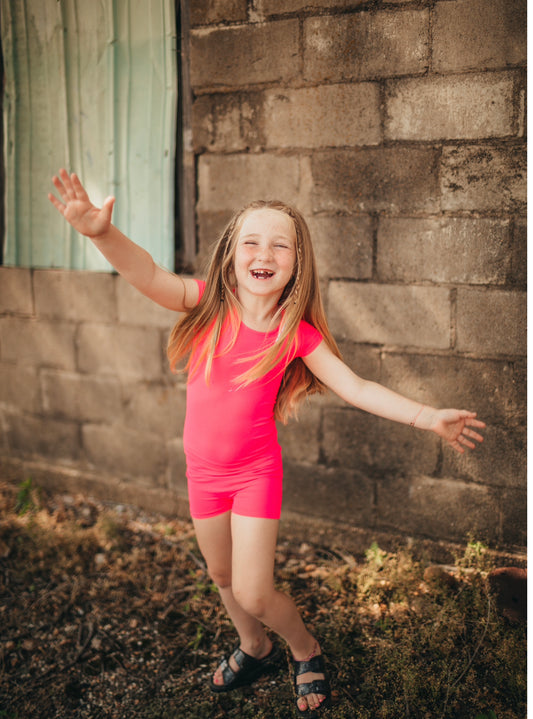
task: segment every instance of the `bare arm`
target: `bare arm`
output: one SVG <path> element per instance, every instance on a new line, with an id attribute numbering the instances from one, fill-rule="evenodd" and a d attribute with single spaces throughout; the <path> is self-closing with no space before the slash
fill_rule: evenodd
<path id="1" fill-rule="evenodd" d="M 475 449 L 474 441 L 482 442 L 483 438 L 473 427 L 481 428 L 486 427 L 484 423 L 476 419 L 476 413 L 465 410 L 447 409 L 441 410 L 426 406 L 405 397 L 377 383 L 363 379 L 357 375 L 343 362 L 332 353 L 323 341 L 312 353 L 303 359 L 306 365 L 313 374 L 344 400 L 354 406 L 381 417 L 434 432 L 448 442 L 453 448 L 462 453 L 465 447 Z"/>
<path id="2" fill-rule="evenodd" d="M 101 209 L 96 208 L 91 202 L 82 184 L 75 174 L 70 175 L 63 169 L 52 180 L 62 200 L 49 193 L 49 199 L 75 230 L 88 237 L 110 263 L 132 286 L 157 303 L 169 309 L 180 312 L 190 309 L 198 303 L 199 291 L 197 283 L 189 278 L 183 278 L 167 271 L 156 265 L 150 254 L 127 237 L 111 223 L 111 219 L 115 198 L 109 196 Z"/>

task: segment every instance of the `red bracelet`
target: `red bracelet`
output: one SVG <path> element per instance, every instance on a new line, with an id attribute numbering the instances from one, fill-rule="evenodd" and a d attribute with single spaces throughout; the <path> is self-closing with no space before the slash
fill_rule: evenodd
<path id="1" fill-rule="evenodd" d="M 414 419 L 411 421 L 409 426 L 411 427 L 415 427 L 416 422 L 424 408 L 425 408 L 425 405 L 422 405 L 419 410 Z"/>

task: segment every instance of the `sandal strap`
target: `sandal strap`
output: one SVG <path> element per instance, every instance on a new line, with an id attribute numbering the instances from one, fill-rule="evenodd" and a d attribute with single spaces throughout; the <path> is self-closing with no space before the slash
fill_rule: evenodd
<path id="1" fill-rule="evenodd" d="M 258 659 L 246 653 L 239 646 L 229 655 L 223 658 L 219 666 L 222 674 L 223 682 L 223 687 L 235 681 L 238 676 L 250 671 L 257 670 L 260 668 L 266 669 L 277 661 L 279 654 L 278 646 L 274 644 L 270 653 L 262 659 Z M 232 656 L 238 668 L 236 671 L 232 668 L 229 662 Z"/>
<path id="2" fill-rule="evenodd" d="M 323 655 L 318 655 L 308 660 L 299 661 L 293 659 L 293 662 L 296 676 L 310 672 L 317 673 L 321 673 L 325 674 L 325 667 Z"/>
<path id="3" fill-rule="evenodd" d="M 296 685 L 296 692 L 298 697 L 306 696 L 312 693 L 319 694 L 327 696 L 329 693 L 329 683 L 324 679 L 316 679 L 310 682 Z"/>

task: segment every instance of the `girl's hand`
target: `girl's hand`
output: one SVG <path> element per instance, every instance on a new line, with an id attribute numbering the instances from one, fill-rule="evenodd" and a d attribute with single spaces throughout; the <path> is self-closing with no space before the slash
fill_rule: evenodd
<path id="1" fill-rule="evenodd" d="M 64 202 L 59 201 L 51 192 L 48 196 L 50 201 L 73 227 L 79 233 L 90 238 L 95 238 L 104 234 L 110 229 L 113 206 L 115 201 L 115 197 L 108 197 L 101 209 L 96 208 L 90 201 L 88 196 L 78 177 L 74 174 L 70 175 L 62 168 L 59 172 L 60 177 L 54 176 L 52 181 Z"/>
<path id="2" fill-rule="evenodd" d="M 477 413 L 464 410 L 448 409 L 442 410 L 436 410 L 430 421 L 429 429 L 433 431 L 442 438 L 446 440 L 457 452 L 464 453 L 465 448 L 473 449 L 477 446 L 474 442 L 482 443 L 483 437 L 472 428 L 485 428 L 485 422 L 475 419 Z"/>

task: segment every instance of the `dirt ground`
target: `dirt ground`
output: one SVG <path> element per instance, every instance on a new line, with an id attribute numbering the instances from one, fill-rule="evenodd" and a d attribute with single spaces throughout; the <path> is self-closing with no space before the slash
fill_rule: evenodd
<path id="1" fill-rule="evenodd" d="M 287 660 L 274 673 L 248 688 L 225 695 L 212 695 L 207 684 L 217 661 L 237 641 L 198 550 L 190 523 L 146 515 L 127 507 L 106 505 L 83 496 L 45 495 L 28 481 L 19 487 L 0 484 L 0 719 L 116 719 L 252 717 L 282 719 L 295 715 Z M 342 718 L 523 719 L 526 712 L 526 629 L 523 621 L 503 616 L 487 582 L 489 568 L 482 546 L 473 543 L 453 568 L 436 568 L 405 554 L 389 554 L 371 546 L 364 561 L 328 548 L 286 541 L 278 545 L 276 575 L 279 588 L 288 591 L 297 603 L 306 622 L 322 641 L 333 688 L 333 706 L 326 716 Z"/>

